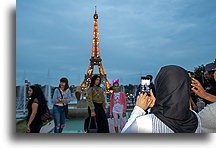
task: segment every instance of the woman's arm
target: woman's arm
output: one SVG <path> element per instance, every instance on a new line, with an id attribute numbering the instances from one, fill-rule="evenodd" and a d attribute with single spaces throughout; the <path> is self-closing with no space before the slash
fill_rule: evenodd
<path id="1" fill-rule="evenodd" d="M 54 104 L 59 103 L 63 103 L 59 100 L 62 98 L 58 98 L 58 91 L 60 90 L 56 89 L 55 88 L 54 94 L 52 99 Z"/>
<path id="2" fill-rule="evenodd" d="M 210 94 L 206 92 L 202 86 L 199 81 L 194 78 L 192 78 L 192 84 L 190 84 L 194 87 L 192 87 L 192 91 L 198 95 L 200 97 L 204 99 L 212 102 L 216 102 L 216 96 Z"/>
<path id="3" fill-rule="evenodd" d="M 102 105 L 105 112 L 106 113 L 107 112 L 106 103 L 107 103 L 105 99 L 106 98 L 105 95 L 104 91 L 102 89 L 100 93 L 101 94 L 101 98 L 103 98 L 103 100 Z"/>
<path id="4" fill-rule="evenodd" d="M 68 102 L 72 101 L 72 97 L 71 92 L 69 89 L 67 93 L 69 95 L 67 96 L 69 97 L 65 98 L 67 103 L 70 103 Z"/>
<path id="5" fill-rule="evenodd" d="M 94 107 L 92 93 L 92 88 L 91 87 L 88 89 L 87 96 L 89 100 L 89 105 L 91 112 L 94 112 L 95 107 Z"/>
<path id="6" fill-rule="evenodd" d="M 123 104 L 124 102 L 123 106 L 124 104 L 123 112 L 126 113 L 127 105 L 125 93 L 122 93 L 124 101 Z"/>
<path id="7" fill-rule="evenodd" d="M 141 116 L 145 115 L 145 111 L 141 108 L 137 106 L 135 106 L 132 112 L 130 117 L 122 130 L 121 133 L 128 133 L 129 131 L 133 132 L 131 131 L 135 132 L 138 131 L 138 126 L 135 124 L 137 124 L 136 119 L 137 118 Z M 134 127 L 133 128 L 133 129 L 130 128 Z"/>
<path id="8" fill-rule="evenodd" d="M 105 95 L 103 91 L 102 92 L 102 98 L 104 98 L 103 101 L 102 105 L 105 112 L 106 114 L 107 111 L 106 106 Z"/>
<path id="9" fill-rule="evenodd" d="M 113 97 L 114 99 L 113 94 L 113 92 L 110 97 L 110 115 L 112 115 L 113 111 L 114 101 Z"/>
<path id="10" fill-rule="evenodd" d="M 140 125 L 136 123 L 138 123 L 136 119 L 141 116 L 144 116 L 145 115 L 145 111 L 143 110 L 145 110 L 149 107 L 151 107 L 152 103 L 153 103 L 155 98 L 154 97 L 153 92 L 152 94 L 152 90 L 150 90 L 150 92 L 151 96 L 147 96 L 147 93 L 144 94 L 142 93 L 137 97 L 136 106 L 135 106 L 133 111 L 128 121 L 122 131 L 122 133 L 129 132 L 138 132 L 139 130 L 139 129 L 138 125 Z M 146 130 L 141 130 L 144 131 Z M 142 125 L 141 127 L 143 127 Z"/>
<path id="11" fill-rule="evenodd" d="M 33 103 L 32 106 L 32 112 L 30 116 L 29 121 L 28 121 L 26 129 L 27 129 L 27 132 L 30 132 L 30 128 L 29 128 L 37 113 L 38 108 L 38 104 L 37 103 Z"/>
<path id="12" fill-rule="evenodd" d="M 216 102 L 216 96 L 212 95 L 208 93 L 207 93 L 205 98 L 203 99 L 205 99 L 212 102 Z"/>

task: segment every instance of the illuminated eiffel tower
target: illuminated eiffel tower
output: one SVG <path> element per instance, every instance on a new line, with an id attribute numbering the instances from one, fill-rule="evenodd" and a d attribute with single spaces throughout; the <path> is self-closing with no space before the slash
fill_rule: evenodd
<path id="1" fill-rule="evenodd" d="M 98 32 L 98 15 L 95 6 L 95 12 L 93 17 L 94 19 L 94 30 L 93 35 L 92 50 L 92 54 L 90 60 L 90 65 L 89 65 L 87 73 L 85 74 L 85 78 L 81 85 L 83 87 L 88 87 L 90 84 L 91 78 L 94 74 L 93 75 L 94 67 L 94 66 L 98 66 L 101 79 L 101 83 L 105 86 L 107 91 L 110 87 L 110 84 L 107 79 L 107 77 L 102 66 L 102 59 L 100 57 L 99 43 Z"/>

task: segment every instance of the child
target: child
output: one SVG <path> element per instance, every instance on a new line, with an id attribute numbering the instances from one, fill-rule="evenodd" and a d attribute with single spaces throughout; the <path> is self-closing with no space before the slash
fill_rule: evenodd
<path id="1" fill-rule="evenodd" d="M 118 81 L 114 81 L 113 86 L 113 90 L 115 91 L 111 94 L 110 101 L 110 118 L 114 117 L 114 124 L 115 132 L 118 133 L 118 115 L 120 118 L 120 123 L 122 123 L 122 125 L 120 124 L 121 125 L 120 128 L 122 129 L 126 123 L 126 118 L 124 118 L 126 115 L 126 108 L 127 106 L 126 101 L 126 97 L 124 93 L 125 92 L 120 92 L 119 89 L 119 81 L 117 80 Z"/>

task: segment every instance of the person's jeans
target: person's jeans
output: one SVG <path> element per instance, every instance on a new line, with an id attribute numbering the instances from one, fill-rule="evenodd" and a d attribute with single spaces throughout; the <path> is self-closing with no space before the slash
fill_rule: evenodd
<path id="1" fill-rule="evenodd" d="M 65 108 L 63 107 L 58 107 L 54 105 L 53 108 L 53 117 L 55 125 L 54 129 L 54 133 L 62 133 L 64 127 L 65 121 Z"/>

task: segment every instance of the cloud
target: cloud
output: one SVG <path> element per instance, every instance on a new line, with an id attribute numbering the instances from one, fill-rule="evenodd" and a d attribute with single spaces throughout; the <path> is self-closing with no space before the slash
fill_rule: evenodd
<path id="1" fill-rule="evenodd" d="M 17 1 L 17 43 L 16 47 L 17 53 L 17 77 L 21 78 L 24 70 L 31 75 L 32 80 L 39 83 L 45 83 L 46 76 L 49 68 L 53 78 L 53 84 L 57 84 L 59 78 L 63 75 L 70 77 L 75 85 L 80 84 L 87 70 L 91 53 L 93 26 L 93 20 L 94 6 L 97 5 L 97 11 L 99 14 L 99 44 L 101 51 L 102 62 L 106 73 L 109 79 L 121 78 L 125 84 L 132 83 L 134 84 L 139 83 L 139 76 L 150 73 L 155 76 L 161 67 L 168 64 L 176 64 L 182 66 L 187 69 L 192 70 L 197 65 L 212 61 L 215 57 L 215 20 L 216 12 L 213 3 L 208 3 L 204 0 L 193 0 L 189 1 L 183 0 L 156 0 L 152 1 L 146 0 L 117 0 L 119 1 L 111 0 L 89 1 L 80 0 L 70 1 L 64 0 L 30 1 L 25 0 L 21 1 Z"/>

